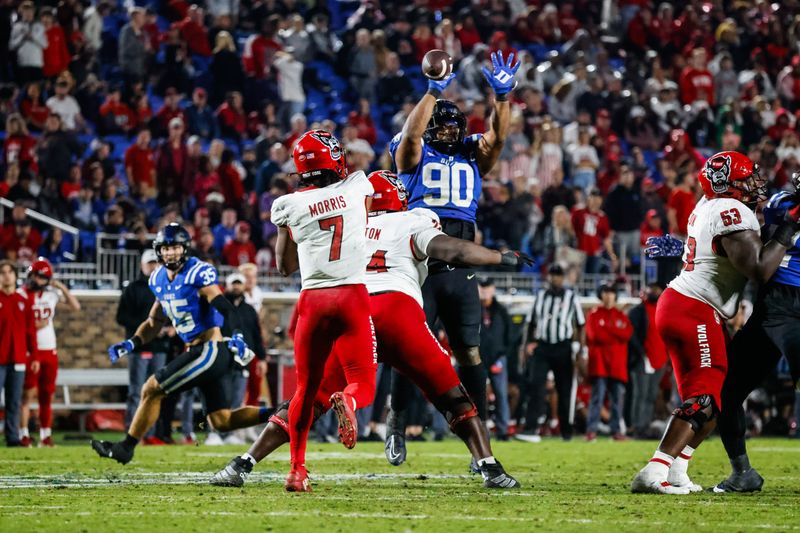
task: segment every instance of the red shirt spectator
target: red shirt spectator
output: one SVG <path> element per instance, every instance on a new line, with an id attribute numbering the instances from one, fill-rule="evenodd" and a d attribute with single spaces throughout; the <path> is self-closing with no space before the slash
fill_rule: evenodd
<path id="1" fill-rule="evenodd" d="M 203 9 L 195 5 L 191 5 L 186 18 L 177 23 L 181 36 L 186 43 L 191 53 L 206 57 L 211 56 L 212 52 L 209 41 L 208 32 L 203 23 L 204 14 Z"/>
<path id="2" fill-rule="evenodd" d="M 156 116 L 158 123 L 159 129 L 166 134 L 170 121 L 175 118 L 180 118 L 183 123 L 186 124 L 186 117 L 184 111 L 180 106 L 181 96 L 174 87 L 169 87 L 165 93 L 164 105 L 157 111 Z"/>
<path id="3" fill-rule="evenodd" d="M 370 113 L 370 106 L 369 101 L 362 98 L 359 102 L 359 111 L 351 111 L 348 118 L 348 123 L 352 126 L 356 128 L 358 138 L 366 140 L 371 145 L 377 144 L 377 131 Z"/>
<path id="4" fill-rule="evenodd" d="M 474 22 L 472 15 L 468 15 L 461 23 L 456 26 L 455 32 L 462 46 L 462 50 L 466 53 L 471 52 L 474 46 L 482 41 L 481 36 Z"/>
<path id="5" fill-rule="evenodd" d="M 16 270 L 11 262 L 0 262 L 0 311 L 0 365 L 21 365 L 26 363 L 28 357 L 34 357 L 37 351 L 35 319 L 31 303 L 22 295 L 16 291 Z"/>
<path id="6" fill-rule="evenodd" d="M 245 194 L 244 188 L 240 173 L 233 164 L 235 156 L 231 150 L 226 149 L 223 152 L 220 165 L 217 170 L 220 181 L 221 191 L 225 197 L 225 206 L 238 209 L 242 204 Z"/>
<path id="7" fill-rule="evenodd" d="M 411 38 L 414 45 L 416 61 L 421 63 L 425 55 L 429 50 L 441 48 L 440 41 L 432 32 L 427 23 L 422 23 L 417 26 Z"/>
<path id="8" fill-rule="evenodd" d="M 145 186 L 148 188 L 153 188 L 155 184 L 155 159 L 153 150 L 150 147 L 151 135 L 149 130 L 142 130 L 137 137 L 137 141 L 126 150 L 124 158 L 124 163 L 129 183 L 133 186 Z"/>
<path id="9" fill-rule="evenodd" d="M 247 222 L 241 221 L 235 225 L 234 238 L 224 246 L 222 256 L 223 261 L 227 264 L 236 267 L 246 263 L 255 263 L 256 251 L 255 245 L 250 241 L 250 226 Z"/>
<path id="10" fill-rule="evenodd" d="M 682 104 L 691 104 L 697 100 L 706 100 L 712 107 L 714 103 L 715 92 L 713 76 L 706 66 L 706 51 L 700 47 L 693 50 L 691 62 L 689 66 L 685 67 L 681 74 L 679 84 Z"/>
<path id="11" fill-rule="evenodd" d="M 64 31 L 55 21 L 52 12 L 47 9 L 42 9 L 41 20 L 45 28 L 48 46 L 43 50 L 43 66 L 42 71 L 45 77 L 50 78 L 56 77 L 68 68 L 71 61 L 71 56 L 68 50 L 66 38 Z"/>
<path id="12" fill-rule="evenodd" d="M 106 133 L 117 132 L 127 132 L 135 128 L 138 122 L 137 116 L 131 108 L 125 103 L 121 101 L 121 94 L 119 89 L 115 89 L 109 94 L 99 110 L 100 116 L 103 121 L 104 128 Z"/>
<path id="13" fill-rule="evenodd" d="M 263 80 L 266 76 L 268 68 L 271 64 L 274 53 L 282 48 L 278 41 L 264 35 L 254 34 L 249 37 L 245 43 L 242 55 L 242 65 L 247 76 Z"/>
<path id="14" fill-rule="evenodd" d="M 241 93 L 235 91 L 230 93 L 223 104 L 217 109 L 217 115 L 219 123 L 223 136 L 237 138 L 243 137 L 247 131 L 247 116 L 244 111 Z"/>
<path id="15" fill-rule="evenodd" d="M 575 210 L 572 214 L 572 223 L 577 239 L 577 247 L 591 257 L 599 255 L 602 251 L 604 242 L 610 235 L 610 228 L 608 216 L 598 208 L 602 203 L 602 197 L 598 194 L 591 194 L 587 200 L 588 205 L 587 207 Z"/>
<path id="16" fill-rule="evenodd" d="M 476 101 L 473 105 L 471 112 L 467 117 L 467 130 L 468 134 L 482 133 L 486 131 L 486 104 L 482 101 Z"/>
<path id="17" fill-rule="evenodd" d="M 645 218 L 640 227 L 640 243 L 643 248 L 646 242 L 649 237 L 654 237 L 663 236 L 664 234 L 661 224 L 661 218 L 656 209 L 651 209 L 646 212 Z"/>
<path id="18" fill-rule="evenodd" d="M 670 212 L 670 233 L 673 233 L 684 236 L 688 235 L 688 219 L 696 204 L 696 197 L 695 192 L 682 185 L 674 189 L 667 205 Z"/>
<path id="19" fill-rule="evenodd" d="M 204 154 L 200 156 L 198 164 L 198 171 L 194 179 L 193 192 L 198 205 L 205 205 L 206 200 L 206 196 L 212 192 L 219 192 L 221 188 L 219 176 L 213 169 L 208 156 Z"/>
<path id="20" fill-rule="evenodd" d="M 45 122 L 50 113 L 49 109 L 44 103 L 41 96 L 41 88 L 38 83 L 30 83 L 27 88 L 26 94 L 20 104 L 20 112 L 30 126 L 40 130 L 44 129 Z"/>
<path id="21" fill-rule="evenodd" d="M 590 378 L 609 378 L 627 382 L 628 378 L 628 342 L 633 332 L 632 326 L 626 314 L 615 307 L 607 307 L 600 305 L 590 312 L 586 318 L 586 331 L 588 351 L 588 374 Z"/>
<path id="22" fill-rule="evenodd" d="M 38 254 L 38 250 L 42 243 L 42 238 L 40 233 L 33 227 L 28 219 L 23 219 L 15 222 L 7 227 L 4 233 L 4 237 L 0 243 L 0 248 L 5 250 L 6 258 L 16 262 L 29 263 L 36 259 Z"/>

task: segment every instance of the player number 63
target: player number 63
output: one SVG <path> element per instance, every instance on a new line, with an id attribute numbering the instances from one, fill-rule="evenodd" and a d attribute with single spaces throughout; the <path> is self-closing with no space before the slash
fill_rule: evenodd
<path id="1" fill-rule="evenodd" d="M 462 162 L 457 162 L 450 166 L 434 162 L 425 164 L 422 171 L 422 182 L 426 188 L 438 190 L 438 194 L 429 192 L 424 195 L 424 203 L 430 206 L 444 206 L 451 202 L 457 207 L 469 207 L 473 201 L 474 191 L 474 172 L 472 167 Z"/>

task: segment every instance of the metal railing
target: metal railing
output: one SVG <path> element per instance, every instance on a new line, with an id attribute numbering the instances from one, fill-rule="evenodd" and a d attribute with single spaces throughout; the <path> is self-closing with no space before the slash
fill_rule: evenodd
<path id="1" fill-rule="evenodd" d="M 72 242 L 73 246 L 73 257 L 77 259 L 78 253 L 80 230 L 75 227 L 57 220 L 44 214 L 29 208 L 25 208 L 25 215 L 30 218 L 52 227 L 61 229 L 63 232 L 71 234 L 73 238 Z M 5 224 L 5 208 L 12 209 L 15 207 L 15 203 L 5 198 L 0 198 L 0 226 Z"/>
<path id="2" fill-rule="evenodd" d="M 130 233 L 120 234 L 96 233 L 96 273 L 102 276 L 113 275 L 117 277 L 117 286 L 121 286 L 136 279 L 140 273 L 140 266 L 141 252 L 137 250 L 135 244 L 139 242 L 139 236 Z M 149 234 L 145 237 L 151 242 L 155 235 Z M 111 248 L 106 245 L 110 242 L 114 242 L 116 246 Z"/>

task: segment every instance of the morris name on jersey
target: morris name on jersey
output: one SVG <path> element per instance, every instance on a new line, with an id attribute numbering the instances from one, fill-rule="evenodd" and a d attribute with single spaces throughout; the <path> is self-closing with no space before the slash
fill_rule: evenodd
<path id="1" fill-rule="evenodd" d="M 422 153 L 420 163 L 410 172 L 400 172 L 396 163 L 396 151 L 402 137 L 401 133 L 395 136 L 390 144 L 390 152 L 395 170 L 409 193 L 409 209 L 418 208 L 426 208 L 432 210 L 441 218 L 450 218 L 474 222 L 481 191 L 481 177 L 476 160 L 476 148 L 481 135 L 477 134 L 466 137 L 456 155 L 448 155 L 436 150 L 422 140 Z"/>
<path id="2" fill-rule="evenodd" d="M 223 316 L 206 301 L 198 292 L 204 287 L 214 285 L 218 283 L 218 276 L 215 267 L 195 257 L 190 257 L 177 274 L 173 280 L 169 280 L 167 269 L 163 266 L 159 266 L 151 275 L 148 283 L 149 287 L 161 305 L 164 312 L 170 320 L 183 341 L 189 343 L 202 333 L 215 327 L 221 327 L 224 321 Z"/>
<path id="3" fill-rule="evenodd" d="M 358 171 L 341 181 L 322 188 L 308 188 L 278 198 L 272 205 L 271 221 L 278 226 L 288 227 L 292 238 L 296 243 L 303 289 L 331 287 L 342 285 L 364 283 L 364 235 L 367 215 L 365 201 L 374 191 L 364 172 Z"/>

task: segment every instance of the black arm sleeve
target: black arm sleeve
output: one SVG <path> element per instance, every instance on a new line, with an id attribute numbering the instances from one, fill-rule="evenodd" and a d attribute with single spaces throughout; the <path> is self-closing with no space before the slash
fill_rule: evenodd
<path id="1" fill-rule="evenodd" d="M 229 300 L 220 294 L 210 302 L 211 306 L 213 307 L 223 315 L 225 325 L 229 327 L 232 333 L 240 332 L 242 327 L 240 318 L 237 311 Z"/>

